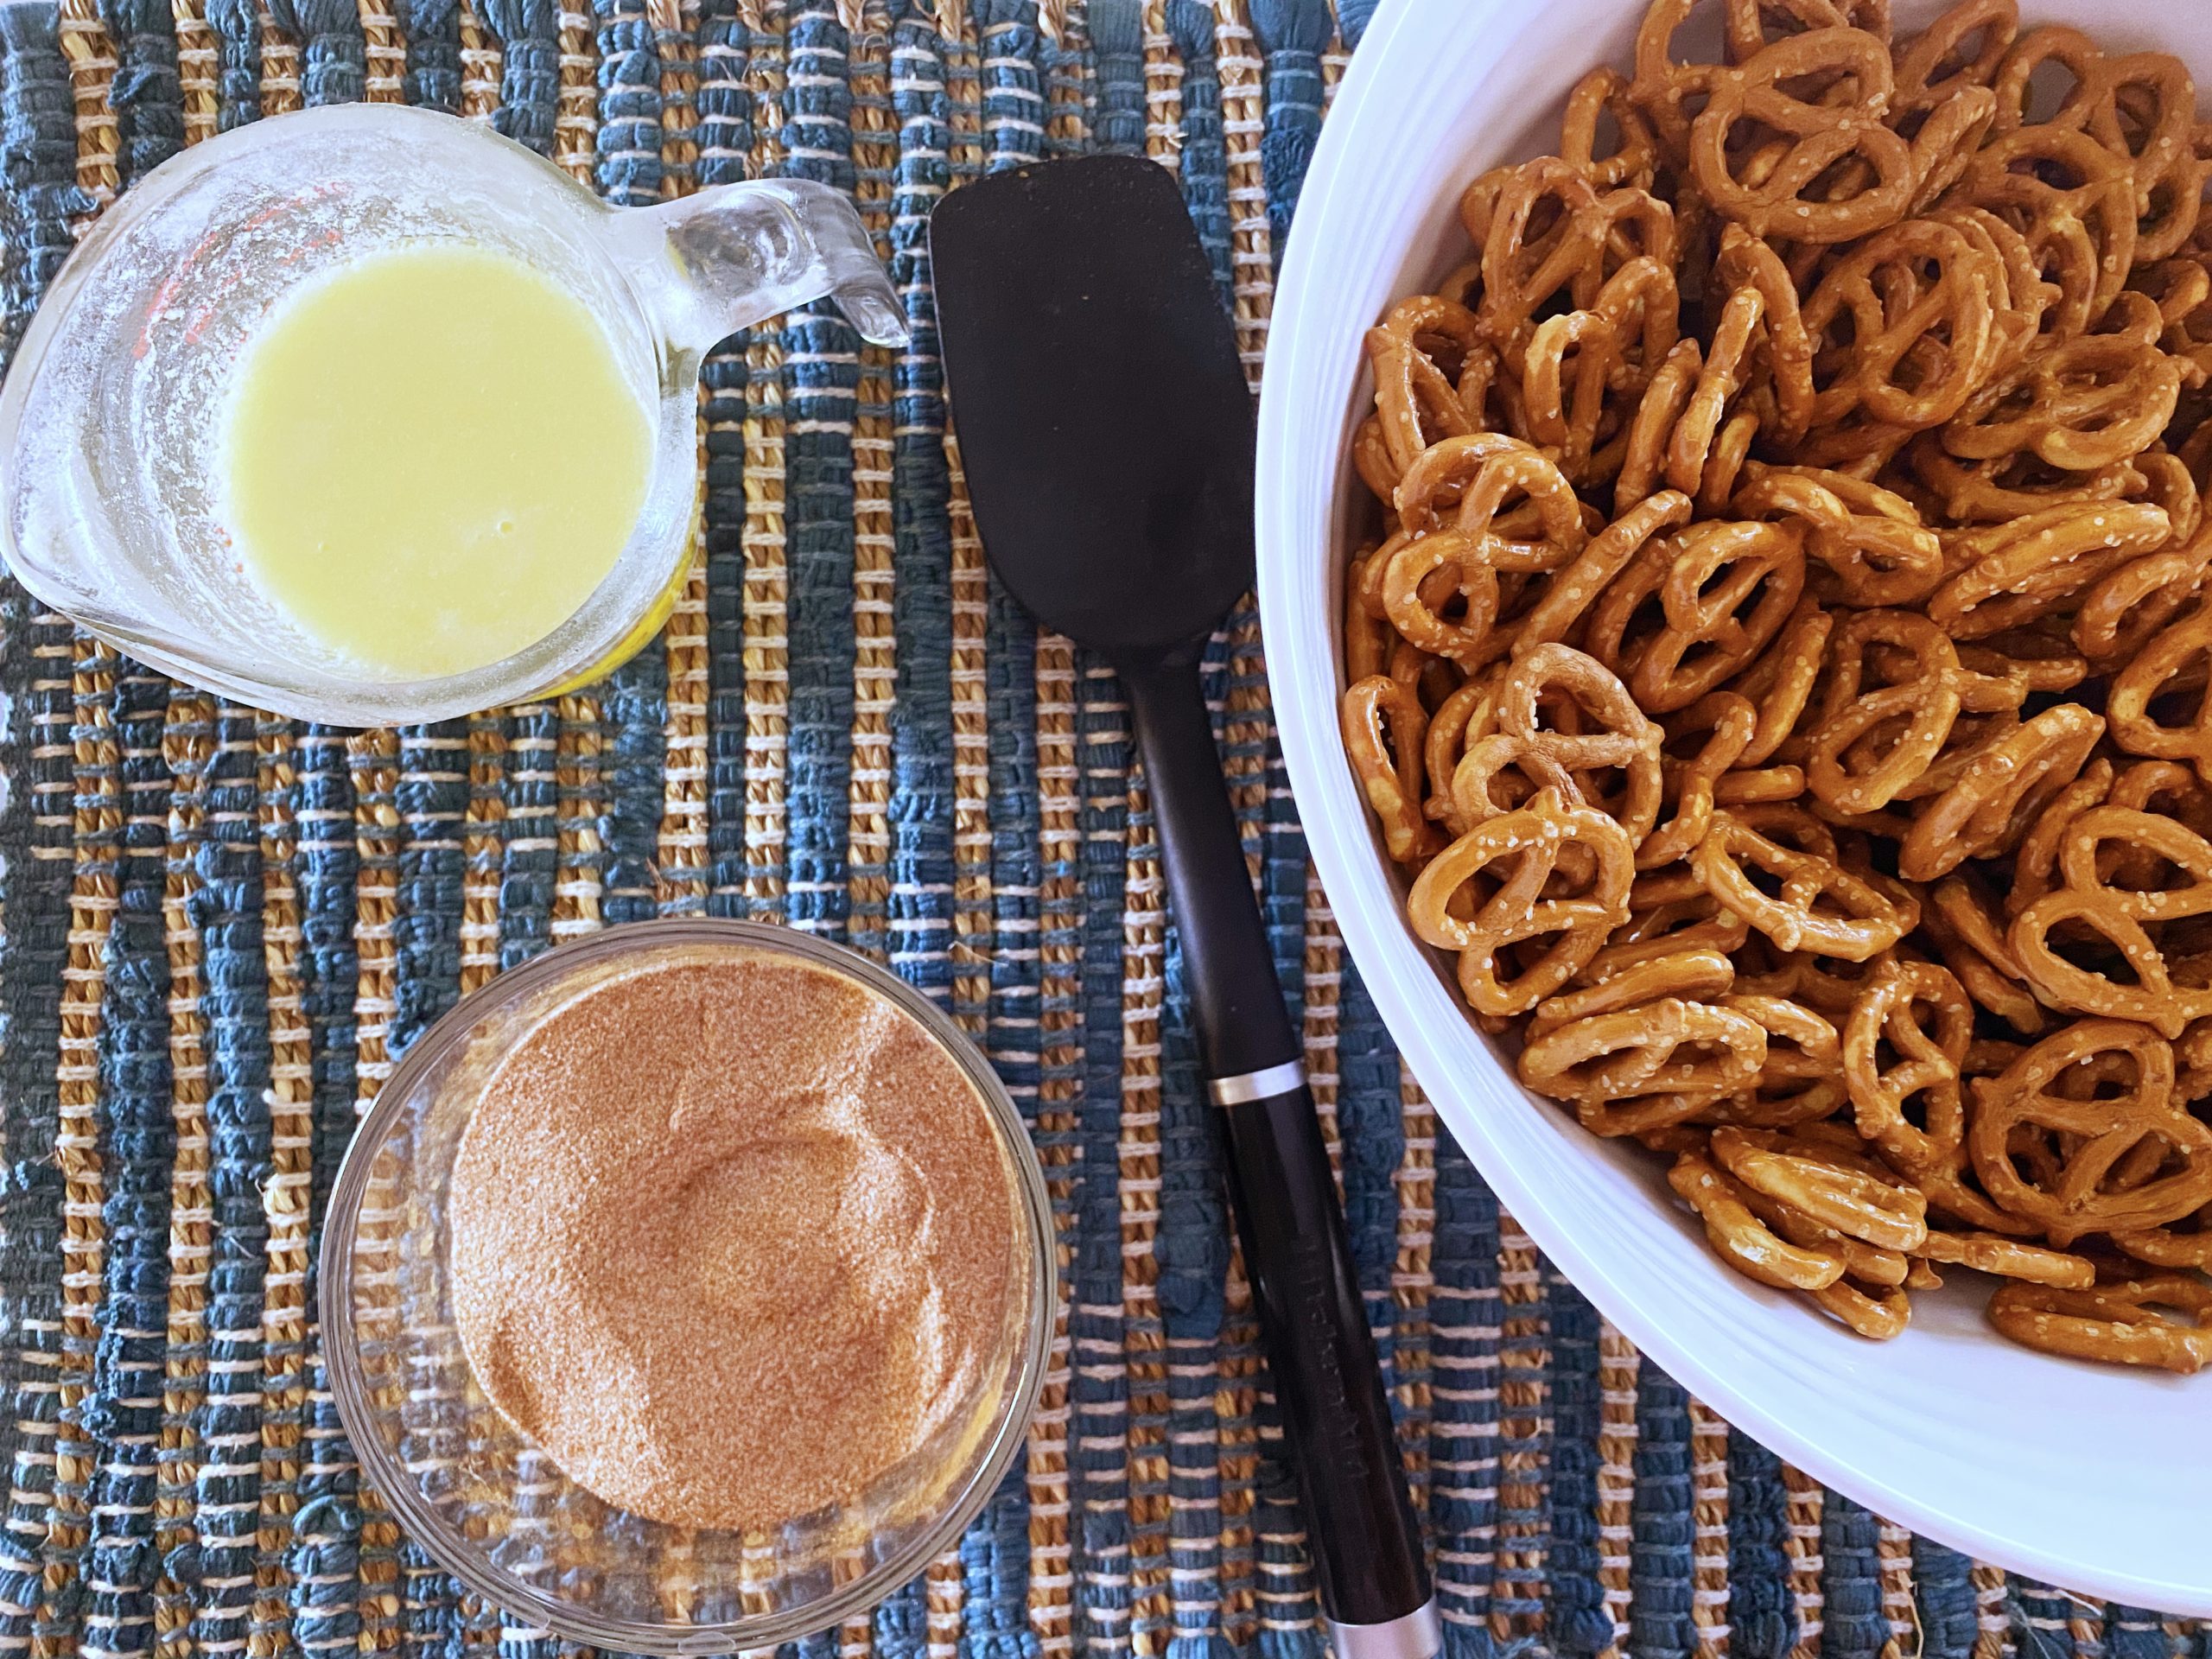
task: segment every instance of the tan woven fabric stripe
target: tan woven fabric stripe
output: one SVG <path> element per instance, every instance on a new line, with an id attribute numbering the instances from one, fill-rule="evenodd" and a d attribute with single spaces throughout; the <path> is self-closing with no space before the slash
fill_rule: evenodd
<path id="1" fill-rule="evenodd" d="M 1977 1560 L 1971 1568 L 1971 1579 L 1976 1592 L 1978 1626 L 1973 1659 L 2002 1659 L 2014 1649 L 2011 1621 L 2006 1612 L 2006 1577 L 2001 1569 Z"/>
<path id="2" fill-rule="evenodd" d="M 508 747 L 500 720 L 493 714 L 471 717 L 467 723 L 467 759 L 469 793 L 462 834 L 464 864 L 462 911 L 460 935 L 460 988 L 465 995 L 486 984 L 499 969 L 499 850 L 506 811 L 499 787 Z"/>
<path id="3" fill-rule="evenodd" d="M 301 48 L 275 22 L 266 0 L 260 0 L 259 23 L 262 57 L 261 106 L 264 117 L 295 111 L 302 107 Z"/>
<path id="4" fill-rule="evenodd" d="M 358 11 L 365 41 L 364 100 L 379 103 L 403 102 L 406 50 L 391 0 L 358 0 Z"/>
<path id="5" fill-rule="evenodd" d="M 1041 631 L 1036 645 L 1037 748 L 1043 875 L 1039 896 L 1041 962 L 1039 1129 L 1050 1141 L 1042 1158 L 1056 1217 L 1068 1218 L 1073 1192 L 1083 1032 L 1077 925 L 1081 910 L 1080 785 L 1074 652 L 1065 639 Z M 1068 1325 L 1073 1249 L 1064 1232 L 1056 1249 L 1060 1272 L 1047 1376 L 1027 1441 L 1030 1561 L 1028 1603 L 1031 1626 L 1046 1654 L 1066 1654 L 1072 1648 L 1071 1490 L 1068 1471 L 1070 1344 Z"/>
<path id="6" fill-rule="evenodd" d="M 1818 1659 L 1823 1622 L 1824 1594 L 1821 1586 L 1823 1491 L 1817 1483 L 1794 1466 L 1784 1463 L 1783 1473 L 1787 1493 L 1788 1539 L 1786 1548 L 1790 1559 L 1790 1585 L 1796 1601 L 1799 1629 L 1792 1659 Z"/>
<path id="7" fill-rule="evenodd" d="M 1434 1222 L 1434 1166 L 1437 1126 L 1433 1110 L 1408 1068 L 1401 1066 L 1399 1089 L 1405 1147 L 1394 1180 L 1397 1199 L 1397 1253 L 1392 1276 L 1393 1301 L 1399 1310 L 1396 1370 L 1401 1378 L 1395 1393 L 1402 1414 L 1400 1443 L 1412 1495 L 1418 1509 L 1427 1509 L 1430 1474 L 1428 1427 L 1433 1408 L 1428 1316 L 1434 1281 L 1431 1262 Z"/>
<path id="8" fill-rule="evenodd" d="M 1227 205 L 1230 215 L 1233 313 L 1238 347 L 1249 385 L 1257 394 L 1271 315 L 1274 257 L 1259 148 L 1262 130 L 1262 62 L 1256 49 L 1245 0 L 1217 0 L 1217 61 L 1227 156 Z"/>
<path id="9" fill-rule="evenodd" d="M 111 200 L 121 186 L 117 161 L 119 147 L 119 122 L 107 96 L 117 67 L 113 48 L 97 11 L 96 0 L 60 0 L 58 26 L 60 46 L 69 67 L 77 143 L 77 182 L 92 199 L 93 208 L 79 223 L 79 229 Z"/>
<path id="10" fill-rule="evenodd" d="M 746 574 L 743 608 L 747 727 L 746 892 L 750 914 L 780 916 L 785 865 L 785 772 L 789 690 L 785 484 L 785 419 L 781 381 L 780 320 L 768 320 L 753 331 L 747 350 L 748 380 L 744 478 L 747 518 L 742 537 Z M 757 111 L 752 175 L 757 178 L 771 177 L 782 159 L 779 111 L 785 85 L 781 0 L 744 0 L 740 10 L 755 36 L 745 77 Z"/>
<path id="11" fill-rule="evenodd" d="M 705 543 L 700 532 L 706 461 L 703 385 L 696 397 L 702 413 L 695 419 L 696 471 L 688 571 L 663 635 L 666 667 L 662 808 L 655 864 L 656 902 L 661 912 L 696 916 L 704 911 L 707 889 L 709 720 L 709 674 Z M 697 189 L 696 21 L 672 0 L 651 0 L 648 10 L 661 35 L 662 194 L 672 200 Z"/>
<path id="12" fill-rule="evenodd" d="M 849 792 L 849 899 L 853 918 L 874 933 L 874 955 L 882 956 L 890 881 L 891 835 L 887 814 L 891 781 L 890 715 L 896 701 L 893 495 L 892 350 L 862 342 L 853 434 L 855 694 Z M 891 110 L 887 35 L 880 23 L 851 36 L 853 155 L 858 173 L 858 207 L 880 257 L 889 257 L 890 176 L 898 156 Z"/>
<path id="13" fill-rule="evenodd" d="M 988 580 L 982 546 L 976 527 L 957 438 L 948 428 L 945 447 L 950 471 L 952 735 L 955 790 L 954 1010 L 971 1033 L 979 1037 L 988 998 L 991 906 L 986 662 Z M 950 110 L 950 165 L 955 183 L 981 171 L 984 162 L 980 114 L 980 50 L 972 17 L 953 0 L 938 7 Z"/>
<path id="14" fill-rule="evenodd" d="M 1079 932 L 1083 907 L 1081 812 L 1083 794 L 1076 655 L 1066 639 L 1041 630 L 1037 639 L 1037 705 L 1042 883 L 1039 899 L 1041 959 L 1039 1125 L 1048 1192 L 1063 1229 L 1056 1253 L 1060 1272 L 1048 1370 L 1028 1443 L 1030 1574 L 1028 1605 L 1031 1626 L 1046 1656 L 1070 1655 L 1073 1647 L 1071 1491 L 1069 1472 L 1071 1353 L 1069 1324 L 1074 1250 L 1067 1236 L 1077 1167 L 1077 1133 L 1084 1035 Z M 1048 117 L 1048 134 L 1059 143 L 1080 146 L 1088 131 L 1080 99 L 1054 86 Z M 1049 40 L 1069 45 L 1065 4 L 1045 6 L 1039 23 Z"/>
<path id="15" fill-rule="evenodd" d="M 1342 1173 L 1338 1104 L 1339 1084 L 1338 1030 L 1343 953 L 1342 942 L 1317 874 L 1309 864 L 1306 888 L 1303 965 L 1306 989 L 1301 1036 L 1309 1085 L 1341 1198 Z"/>
<path id="16" fill-rule="evenodd" d="M 1501 1208 L 1498 1225 L 1502 1319 L 1499 1412 L 1501 1440 L 1527 1442 L 1538 1436 L 1549 1406 L 1542 1339 L 1546 1332 L 1541 1266 L 1534 1242 Z M 1544 1538 L 1529 1520 L 1505 1518 L 1507 1510 L 1538 1511 L 1546 1473 L 1541 1454 L 1526 1449 L 1505 1450 L 1500 1446 L 1498 1504 L 1500 1517 L 1493 1598 L 1535 1599 L 1543 1596 Z M 1541 1624 L 1532 1614 L 1492 1611 L 1490 1623 L 1493 1635 L 1502 1640 L 1535 1632 Z"/>
<path id="17" fill-rule="evenodd" d="M 461 113 L 472 118 L 486 118 L 499 105 L 503 54 L 496 37 L 485 26 L 474 0 L 460 0 L 458 16 L 461 84 Z M 567 86 L 569 71 L 564 61 L 562 71 L 563 86 Z"/>
<path id="18" fill-rule="evenodd" d="M 386 1040 L 394 995 L 394 941 L 399 820 L 392 799 L 398 772 L 396 734 L 364 734 L 348 745 L 355 801 L 353 825 L 314 823 L 302 827 L 302 840 L 330 842 L 350 833 L 359 867 L 355 892 L 357 1105 L 365 1111 L 391 1066 Z M 365 1488 L 358 1600 L 365 1652 L 392 1652 L 399 1643 L 400 1582 L 396 1554 L 402 1535 L 397 1522 L 372 1489 Z M 271 1493 L 265 1470 L 263 1490 L 264 1505 Z"/>
<path id="19" fill-rule="evenodd" d="M 203 982 L 200 937 L 191 910 L 200 887 L 192 860 L 206 833 L 203 780 L 213 752 L 212 698 L 188 692 L 172 697 L 163 755 L 175 781 L 170 799 L 163 908 L 164 938 L 170 978 L 168 1036 L 175 1147 L 172 1162 L 162 1451 L 164 1468 L 156 1495 L 155 1543 L 165 1564 L 172 1551 L 196 1536 L 194 1484 L 199 1467 L 191 1414 L 205 1393 L 206 1288 L 213 1244 L 205 1028 L 199 1005 Z M 156 1583 L 156 1646 L 162 1659 L 183 1659 L 192 1648 L 189 1593 L 164 1571 Z"/>
<path id="20" fill-rule="evenodd" d="M 289 1614 L 289 1578 L 278 1563 L 290 1534 L 301 1459 L 301 1419 L 306 1399 L 304 1344 L 308 1335 L 305 1296 L 312 1134 L 312 1053 L 300 978 L 301 916 L 295 884 L 295 862 L 302 836 L 289 799 L 296 761 L 288 729 L 265 726 L 256 740 L 256 782 L 262 880 L 262 932 L 270 1040 L 270 1174 L 264 1188 L 263 1205 L 267 1224 L 263 1279 L 259 1513 L 253 1627 L 278 1629 Z M 306 839 L 328 841 L 355 838 L 355 825 L 315 823 L 307 827 Z M 388 1003 L 391 898 L 383 893 L 383 944 Z M 375 888 L 365 860 L 360 903 L 369 908 Z M 369 984 L 366 965 L 371 945 L 363 945 L 363 987 Z M 379 1057 L 384 1036 L 380 1024 L 372 1029 Z M 389 882 L 391 860 L 378 874 Z"/>
<path id="21" fill-rule="evenodd" d="M 1142 10 L 1143 44 L 1146 86 L 1146 153 L 1151 159 L 1172 171 L 1179 171 L 1181 148 L 1180 119 L 1183 69 L 1165 25 L 1165 0 L 1146 0 Z"/>
<path id="22" fill-rule="evenodd" d="M 216 87 L 219 54 L 213 31 L 206 19 L 204 0 L 173 0 L 172 15 L 176 40 L 184 142 L 188 146 L 212 135 L 216 129 L 219 106 Z"/>
<path id="23" fill-rule="evenodd" d="M 1150 810 L 1146 786 L 1134 777 L 1127 802 L 1130 830 L 1124 924 L 1122 1091 L 1118 1144 L 1124 1346 L 1128 1387 L 1127 1463 L 1131 1548 L 1132 1622 L 1163 1621 L 1170 1613 L 1166 1552 L 1167 1464 L 1163 1425 L 1168 1410 L 1166 1348 L 1160 1327 L 1154 1245 L 1158 1226 L 1160 1188 L 1160 1020 L 1165 950 L 1164 882 L 1154 833 L 1140 821 Z"/>
<path id="24" fill-rule="evenodd" d="M 1636 1406 L 1641 1358 L 1637 1350 L 1610 1321 L 1602 1321 L 1599 1332 L 1600 1425 L 1596 1486 L 1599 1561 L 1598 1577 L 1603 1591 L 1605 1611 L 1613 1625 L 1612 1640 L 1601 1659 L 1617 1659 L 1627 1640 L 1632 1555 L 1633 1462 L 1638 1435 Z"/>
<path id="25" fill-rule="evenodd" d="M 1921 1641 L 1913 1593 L 1913 1573 L 1910 1531 L 1885 1519 L 1878 1523 L 1878 1545 L 1884 1613 L 1891 1626 L 1891 1639 L 1884 1649 L 1886 1656 L 1890 1652 L 1919 1654 Z"/>
<path id="26" fill-rule="evenodd" d="M 1694 1398 L 1688 1404 L 1691 1439 L 1694 1539 L 1692 1618 L 1698 1635 L 1697 1651 L 1701 1659 L 1716 1659 L 1728 1650 L 1728 1547 L 1727 1425 L 1709 1408 Z"/>
<path id="27" fill-rule="evenodd" d="M 95 1445 L 81 1428 L 70 1429 L 89 1391 L 105 1257 L 104 1176 L 99 1151 L 99 1039 L 104 989 L 104 958 L 118 900 L 116 868 L 123 824 L 119 750 L 111 722 L 116 660 L 113 650 L 79 635 L 69 679 L 79 734 L 72 737 L 78 780 L 71 827 L 77 857 L 71 890 L 56 1071 L 59 1111 L 55 1147 L 65 1189 L 60 1244 L 63 1349 L 57 1377 L 63 1430 L 55 1436 L 56 1465 L 41 1611 L 50 1618 L 57 1598 L 74 1576 L 68 1560 L 87 1541 L 90 1518 L 84 1504 L 96 1471 Z M 74 1651 L 73 1624 L 62 1625 L 69 1633 L 56 1640 L 35 1629 L 30 1650 L 35 1656 Z"/>

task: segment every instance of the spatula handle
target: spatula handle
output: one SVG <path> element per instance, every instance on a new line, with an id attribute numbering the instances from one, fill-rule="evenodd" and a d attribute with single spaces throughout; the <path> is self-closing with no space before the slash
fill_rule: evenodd
<path id="1" fill-rule="evenodd" d="M 1258 1307 L 1333 1643 L 1343 1659 L 1426 1659 L 1440 1647 L 1430 1585 L 1330 1165 L 1250 881 L 1193 661 L 1123 669 L 1193 1005 L 1201 1063 L 1224 1124 L 1233 1205 Z"/>

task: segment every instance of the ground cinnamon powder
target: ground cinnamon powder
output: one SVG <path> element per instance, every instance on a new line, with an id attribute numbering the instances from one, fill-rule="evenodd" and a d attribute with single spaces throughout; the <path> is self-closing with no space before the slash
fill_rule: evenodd
<path id="1" fill-rule="evenodd" d="M 492 1070 L 459 1152 L 451 1184 L 451 1283 L 458 1332 L 479 1384 L 500 1411 L 575 1480 L 624 1510 L 675 1525 L 765 1529 L 856 1496 L 950 1420 L 972 1411 L 1003 1340 L 1021 1268 L 1013 1173 L 976 1090 L 918 1023 L 881 995 L 801 961 L 745 947 L 683 949 L 590 986 L 538 1018 Z"/>

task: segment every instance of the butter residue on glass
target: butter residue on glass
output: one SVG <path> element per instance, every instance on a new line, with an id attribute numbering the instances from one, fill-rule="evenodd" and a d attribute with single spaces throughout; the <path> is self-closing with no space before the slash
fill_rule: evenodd
<path id="1" fill-rule="evenodd" d="M 766 950 L 731 946 L 670 951 L 589 982 L 542 1013 L 492 1065 L 458 1151 L 450 1186 L 451 1299 L 459 1338 L 480 1389 L 501 1414 L 573 1479 L 624 1510 L 681 1527 L 765 1529 L 862 1497 L 972 1409 L 1027 1282 L 1016 1174 L 978 1090 L 937 1039 L 887 997 L 820 966 Z"/>

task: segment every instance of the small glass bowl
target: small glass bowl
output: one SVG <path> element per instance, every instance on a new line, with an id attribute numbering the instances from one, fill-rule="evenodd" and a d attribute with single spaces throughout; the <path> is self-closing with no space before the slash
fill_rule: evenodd
<path id="1" fill-rule="evenodd" d="M 1016 1109 L 983 1056 L 938 1008 L 910 986 L 852 952 L 779 926 L 690 918 L 618 926 L 546 953 L 467 998 L 416 1042 L 379 1093 L 346 1154 L 330 1200 L 321 1262 L 320 1313 L 331 1388 L 363 1471 L 410 1533 L 442 1566 L 512 1617 L 599 1649 L 670 1655 L 721 1654 L 772 1645 L 835 1624 L 902 1586 L 951 1543 L 982 1509 L 1020 1449 L 1042 1383 L 1055 1292 L 1054 1234 L 1041 1172 Z M 890 1000 L 931 1035 L 976 1087 L 1005 1154 L 1022 1243 L 1006 1325 L 967 1408 L 857 1499 L 757 1533 L 677 1528 L 622 1511 L 574 1483 L 512 1427 L 477 1387 L 457 1334 L 449 1292 L 448 1186 L 458 1149 L 491 1066 L 543 1012 L 593 982 L 613 978 L 665 956 L 720 946 L 779 953 L 817 965 Z"/>

